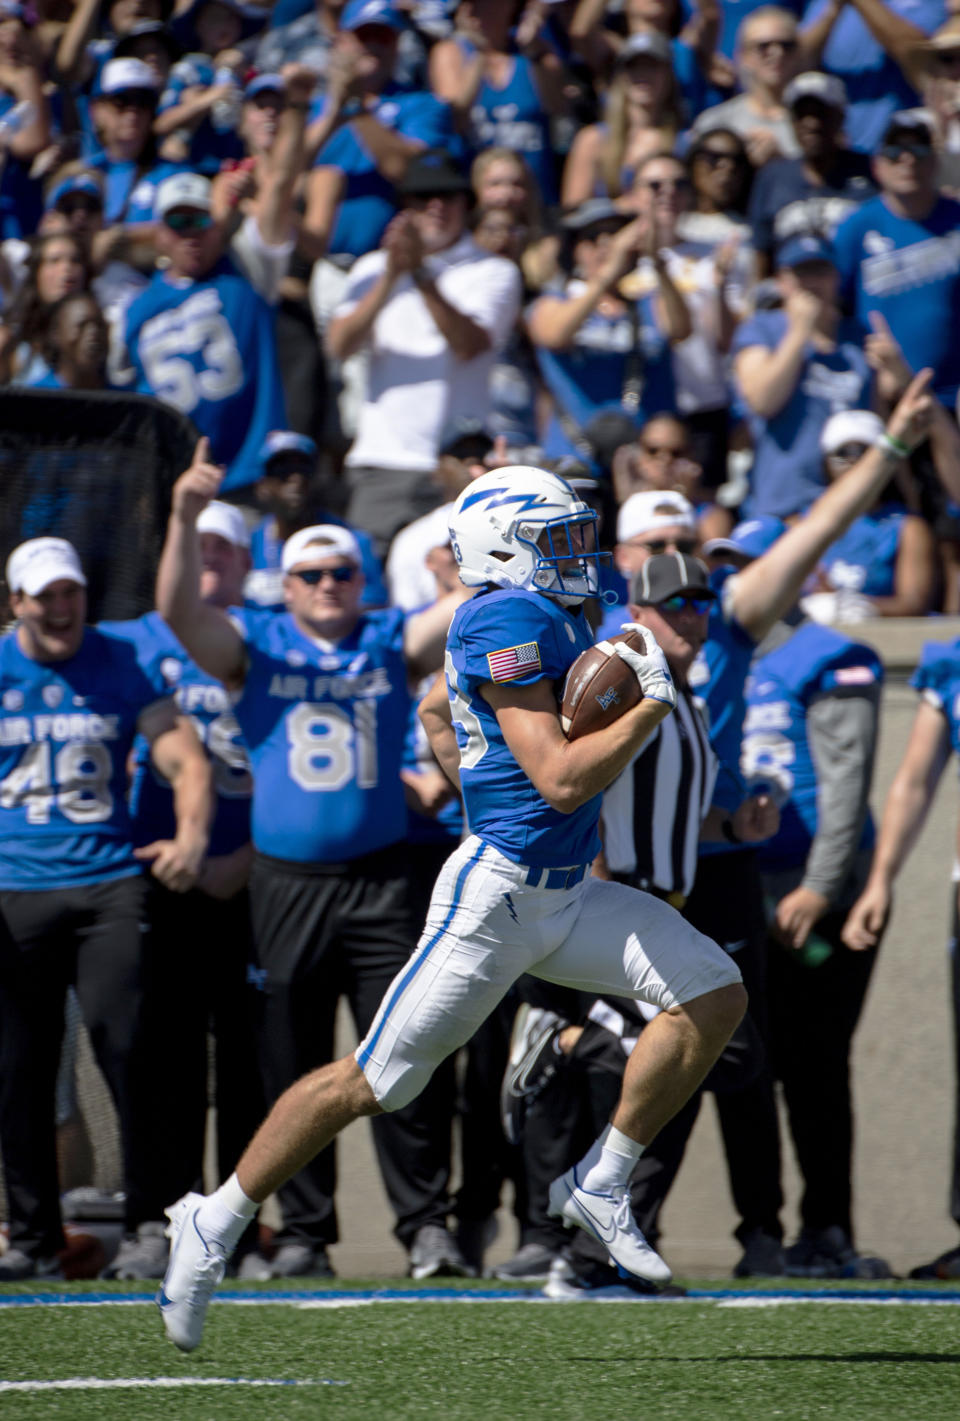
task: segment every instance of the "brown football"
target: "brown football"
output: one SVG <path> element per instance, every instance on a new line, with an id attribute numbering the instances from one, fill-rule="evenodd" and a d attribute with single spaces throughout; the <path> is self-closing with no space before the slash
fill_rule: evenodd
<path id="1" fill-rule="evenodd" d="M 614 643 L 624 641 L 643 653 L 646 649 L 642 635 L 637 631 L 628 631 L 609 637 L 583 652 L 569 669 L 562 688 L 560 714 L 562 728 L 568 740 L 574 740 L 611 724 L 641 700 L 641 689 L 635 673 L 613 650 Z"/>

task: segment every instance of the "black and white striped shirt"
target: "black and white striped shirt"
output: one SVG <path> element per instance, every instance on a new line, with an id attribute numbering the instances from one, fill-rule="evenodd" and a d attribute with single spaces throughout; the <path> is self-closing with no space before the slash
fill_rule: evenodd
<path id="1" fill-rule="evenodd" d="M 688 688 L 679 688 L 676 711 L 663 720 L 629 765 L 604 793 L 602 810 L 605 859 L 611 873 L 637 879 L 642 887 L 649 885 L 665 893 L 690 894 L 695 877 L 701 824 L 711 804 L 719 764 L 709 742 L 703 704 Z"/>

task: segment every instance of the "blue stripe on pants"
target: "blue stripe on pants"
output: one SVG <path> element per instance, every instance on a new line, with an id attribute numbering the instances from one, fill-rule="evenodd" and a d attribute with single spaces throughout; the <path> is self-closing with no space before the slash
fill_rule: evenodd
<path id="1" fill-rule="evenodd" d="M 430 952 L 447 932 L 457 912 L 468 876 L 483 854 L 485 846 L 482 842 L 477 850 L 460 870 L 454 888 L 452 903 L 439 929 L 422 950 L 418 949 L 405 970 L 384 1010 L 375 1032 L 368 1043 L 357 1056 L 358 1063 L 362 1069 L 369 1061 L 387 1021 L 408 986 L 427 958 Z"/>

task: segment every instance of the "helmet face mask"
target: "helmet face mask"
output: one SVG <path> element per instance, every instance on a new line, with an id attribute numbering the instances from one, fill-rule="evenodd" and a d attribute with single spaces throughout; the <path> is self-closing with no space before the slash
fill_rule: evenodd
<path id="1" fill-rule="evenodd" d="M 451 515 L 451 541 L 465 586 L 492 585 L 540 592 L 570 606 L 599 593 L 600 554 L 597 550 L 597 516 L 562 478 L 550 472 L 528 466 L 513 466 L 493 471 L 472 482 L 460 496 Z"/>

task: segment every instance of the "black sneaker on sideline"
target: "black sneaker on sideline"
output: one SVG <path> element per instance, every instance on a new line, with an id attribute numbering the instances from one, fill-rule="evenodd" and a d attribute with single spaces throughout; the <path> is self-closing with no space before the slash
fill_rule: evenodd
<path id="1" fill-rule="evenodd" d="M 747 1233 L 743 1241 L 743 1254 L 733 1271 L 734 1278 L 763 1277 L 784 1277 L 786 1262 L 782 1240 L 758 1228 Z"/>
<path id="2" fill-rule="evenodd" d="M 539 1282 L 546 1279 L 555 1260 L 560 1256 L 558 1248 L 535 1242 L 529 1242 L 520 1246 L 512 1258 L 494 1267 L 491 1271 L 491 1276 L 504 1281 L 517 1282 Z"/>
<path id="3" fill-rule="evenodd" d="M 929 1263 L 912 1268 L 907 1276 L 912 1279 L 922 1280 L 931 1279 L 939 1279 L 943 1280 L 960 1278 L 960 1245 L 943 1253 Z"/>
<path id="4" fill-rule="evenodd" d="M 410 1277 L 420 1280 L 435 1277 L 471 1277 L 470 1269 L 459 1250 L 455 1239 L 442 1224 L 428 1224 L 421 1227 L 414 1236 L 410 1248 Z"/>
<path id="5" fill-rule="evenodd" d="M 569 1023 L 555 1013 L 523 1003 L 518 1010 L 512 1033 L 508 1063 L 501 1089 L 501 1120 L 506 1137 L 512 1145 L 520 1142 L 527 1110 L 555 1074 L 563 1058 L 557 1049 L 557 1042 L 561 1032 Z"/>

